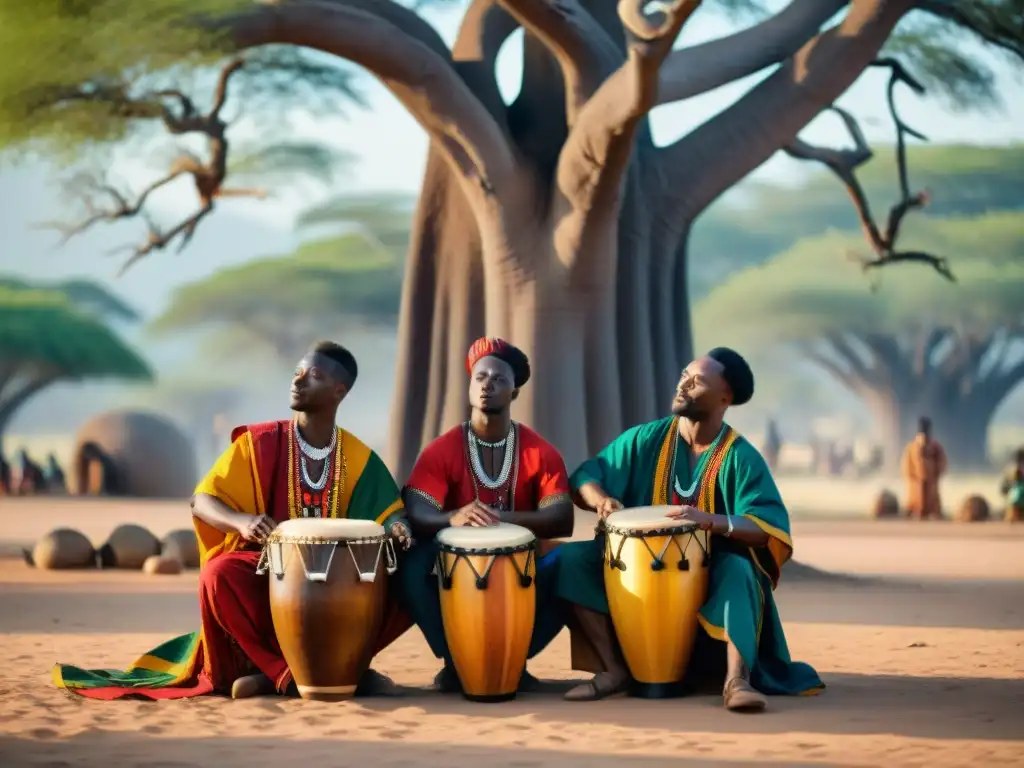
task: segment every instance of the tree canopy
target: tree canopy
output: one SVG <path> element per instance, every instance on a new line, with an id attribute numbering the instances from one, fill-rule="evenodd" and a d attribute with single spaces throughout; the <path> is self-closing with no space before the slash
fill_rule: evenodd
<path id="1" fill-rule="evenodd" d="M 152 374 L 146 362 L 93 313 L 76 308 L 62 292 L 0 286 L 0 445 L 4 430 L 17 410 L 33 396 L 52 384 L 63 381 L 80 381 L 86 379 L 113 378 L 150 381 Z"/>
<path id="2" fill-rule="evenodd" d="M 1024 380 L 1024 263 L 1024 212 L 1004 212 L 975 217 L 909 220 L 904 235 L 911 247 L 948 257 L 956 268 L 957 284 L 907 265 L 892 266 L 879 276 L 874 286 L 865 280 L 856 264 L 845 256 L 867 248 L 859 234 L 836 232 L 804 240 L 761 267 L 749 268 L 726 281 L 700 304 L 695 313 L 702 338 L 747 348 L 778 349 L 787 344 L 862 399 L 875 414 L 889 461 L 893 462 L 922 414 L 932 416 L 938 438 L 946 442 L 951 461 L 963 468 L 985 465 L 987 428 L 1001 401 Z"/>
<path id="3" fill-rule="evenodd" d="M 45 282 L 29 281 L 11 277 L 0 277 L 0 288 L 25 291 L 32 290 L 50 291 L 61 294 L 77 309 L 89 312 L 103 319 L 136 322 L 141 320 L 137 310 L 122 299 L 95 282 L 84 280 L 70 280 Z"/>
<path id="4" fill-rule="evenodd" d="M 691 246 L 696 257 L 691 276 L 694 293 L 699 295 L 709 290 L 734 271 L 762 263 L 795 245 L 800 240 L 834 230 L 852 230 L 858 227 L 857 214 L 846 191 L 827 170 L 815 169 L 800 184 L 790 188 L 750 180 L 739 185 L 728 199 L 715 203 L 696 223 Z M 992 212 L 1020 210 L 1024 205 L 1020 181 L 1024 176 L 1024 145 L 1016 144 L 1004 147 L 969 145 L 912 146 L 907 153 L 910 176 L 915 187 L 930 190 L 930 205 L 914 214 L 918 217 L 978 216 Z M 880 205 L 898 198 L 897 169 L 892 159 L 893 147 L 877 147 L 875 157 L 859 170 L 858 177 L 869 200 Z"/>
<path id="5" fill-rule="evenodd" d="M 753 267 L 731 276 L 699 303 L 696 313 L 699 333 L 755 342 L 811 341 L 833 332 L 897 333 L 939 326 L 964 326 L 986 332 L 1001 328 L 1016 329 L 1024 320 L 1024 259 L 1024 212 L 1004 212 L 974 217 L 908 220 L 904 236 L 913 247 L 949 256 L 955 265 L 958 283 L 950 283 L 906 264 L 886 270 L 873 287 L 857 264 L 846 256 L 866 250 L 862 234 L 837 231 L 802 240 L 761 267 Z"/>
<path id="6" fill-rule="evenodd" d="M 292 255 L 257 260 L 216 272 L 208 278 L 177 288 L 166 311 L 151 323 L 150 331 L 159 334 L 201 329 L 229 329 L 234 343 L 245 344 L 247 352 L 254 345 L 269 344 L 272 351 L 282 359 L 290 360 L 298 349 L 347 322 L 394 323 L 402 276 L 400 263 L 393 252 L 378 247 L 361 235 L 349 234 L 306 243 Z"/>

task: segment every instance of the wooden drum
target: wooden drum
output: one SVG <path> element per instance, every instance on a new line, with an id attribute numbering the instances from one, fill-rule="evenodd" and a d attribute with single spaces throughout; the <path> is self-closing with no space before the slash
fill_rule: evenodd
<path id="1" fill-rule="evenodd" d="M 691 657 L 698 629 L 698 612 L 707 597 L 710 560 L 710 534 L 691 522 L 678 521 L 664 516 L 670 508 L 653 506 L 620 510 L 606 519 L 605 586 L 612 619 L 626 662 L 635 681 L 634 694 L 646 698 L 662 698 L 681 694 L 680 685 Z"/>
<path id="2" fill-rule="evenodd" d="M 524 527 L 505 523 L 485 527 L 452 527 L 444 529 L 437 536 L 439 547 L 437 569 L 440 585 L 440 603 L 444 629 L 451 656 L 466 698 L 472 701 L 494 702 L 514 699 L 526 663 L 535 620 L 535 553 L 537 542 L 533 533 Z"/>
<path id="3" fill-rule="evenodd" d="M 383 622 L 388 583 L 381 566 L 389 575 L 397 569 L 393 546 L 383 527 L 373 521 L 342 519 L 292 519 L 281 523 L 268 538 L 258 572 L 272 571 L 269 586 L 273 624 L 283 654 L 302 699 L 337 701 L 352 698 L 359 680 L 369 666 Z"/>

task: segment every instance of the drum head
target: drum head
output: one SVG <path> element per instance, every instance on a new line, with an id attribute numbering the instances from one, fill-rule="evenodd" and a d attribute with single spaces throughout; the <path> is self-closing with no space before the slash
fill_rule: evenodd
<path id="1" fill-rule="evenodd" d="M 697 525 L 689 521 L 674 520 L 665 515 L 677 507 L 667 506 L 645 506 L 625 509 L 612 513 L 606 520 L 607 527 L 621 531 L 644 533 L 644 531 L 657 530 L 676 529 L 680 532 L 697 529 Z"/>
<path id="2" fill-rule="evenodd" d="M 290 538 L 318 538 L 341 541 L 365 538 L 382 537 L 385 533 L 384 527 L 371 520 L 338 519 L 297 518 L 281 522 L 276 529 L 276 536 L 285 542 Z"/>
<path id="3" fill-rule="evenodd" d="M 442 529 L 437 535 L 437 539 L 440 544 L 456 549 L 479 550 L 499 550 L 504 548 L 525 546 L 536 539 L 535 535 L 524 527 L 507 523 L 499 523 L 490 526 L 480 527 L 459 526 Z"/>

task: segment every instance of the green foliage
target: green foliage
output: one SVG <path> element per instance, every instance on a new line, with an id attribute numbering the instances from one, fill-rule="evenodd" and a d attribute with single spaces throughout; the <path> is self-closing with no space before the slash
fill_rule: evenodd
<path id="1" fill-rule="evenodd" d="M 1018 326 L 1024 321 L 1024 258 L 1024 212 L 1004 212 L 969 218 L 943 220 L 907 219 L 900 247 L 948 256 L 959 283 L 952 284 L 918 264 L 896 264 L 878 270 L 876 291 L 847 254 L 866 254 L 867 247 L 860 233 L 834 232 L 801 241 L 763 266 L 750 268 L 731 277 L 702 301 L 694 312 L 698 334 L 705 339 L 713 332 L 719 344 L 732 341 L 775 343 L 812 340 L 834 331 L 893 334 L 930 328 L 965 328 L 982 333 Z"/>
<path id="2" fill-rule="evenodd" d="M 0 289 L 28 290 L 32 289 L 50 291 L 62 294 L 78 309 L 89 312 L 103 319 L 136 322 L 141 319 L 137 311 L 121 299 L 94 282 L 83 280 L 72 280 L 47 283 L 43 282 L 30 282 L 15 278 L 0 276 Z"/>
<path id="3" fill-rule="evenodd" d="M 380 192 L 335 196 L 303 212 L 298 218 L 297 226 L 304 228 L 326 225 L 337 225 L 352 228 L 399 259 L 403 259 L 410 240 L 413 212 L 416 202 L 414 196 L 397 192 Z"/>
<path id="4" fill-rule="evenodd" d="M 0 367 L 24 375 L 35 372 L 42 377 L 69 380 L 109 377 L 149 381 L 153 376 L 146 362 L 101 321 L 93 315 L 75 308 L 67 297 L 59 292 L 0 287 Z"/>
<path id="5" fill-rule="evenodd" d="M 161 89 L 177 88 L 193 98 L 201 112 L 208 108 L 216 78 L 218 64 L 228 51 L 227 44 L 196 22 L 248 6 L 249 0 L 43 0 L 27 3 L 17 0 L 0 0 L 0 46 L 4 51 L 4 65 L 0 70 L 0 147 L 21 154 L 39 152 L 64 161 L 76 160 L 82 147 L 94 147 L 138 136 L 145 126 L 161 116 Z M 282 128 L 289 112 L 298 106 L 308 112 L 323 108 L 338 113 L 346 103 L 362 103 L 354 84 L 355 69 L 337 58 L 288 46 L 268 46 L 247 56 L 247 66 L 231 80 L 231 93 L 245 103 L 247 113 L 259 112 L 261 137 L 267 140 L 271 128 Z"/>
<path id="6" fill-rule="evenodd" d="M 859 228 L 858 216 L 845 189 L 829 171 L 815 170 L 802 185 L 784 190 L 775 185 L 746 182 L 736 190 L 745 200 L 742 208 L 725 200 L 715 204 L 696 222 L 690 245 L 693 268 L 691 282 L 695 296 L 701 296 L 732 272 L 764 262 L 803 238 L 823 233 L 831 229 L 850 230 Z M 913 146 L 909 149 L 908 160 L 912 189 L 930 189 L 933 201 L 922 213 L 914 213 L 914 217 L 976 216 L 995 211 L 1018 210 L 1024 208 L 1020 179 L 1024 177 L 1024 143 L 1003 147 L 960 145 Z M 884 222 L 889 206 L 898 199 L 897 171 L 892 147 L 879 147 L 875 158 L 857 172 L 877 219 Z"/>
<path id="7" fill-rule="evenodd" d="M 327 186 L 336 180 L 340 171 L 347 169 L 354 163 L 356 157 L 353 153 L 327 146 L 319 142 L 301 141 L 287 141 L 268 146 L 256 152 L 245 154 L 233 153 L 229 159 L 229 174 L 234 181 L 250 179 L 268 180 L 286 183 L 303 178 L 313 179 Z"/>
<path id="8" fill-rule="evenodd" d="M 298 348 L 347 323 L 362 321 L 393 323 L 397 315 L 402 275 L 400 265 L 391 253 L 369 245 L 364 237 L 348 235 L 307 243 L 293 255 L 253 261 L 218 272 L 207 278 L 176 290 L 167 311 L 151 323 L 150 330 L 158 334 L 216 327 L 232 329 L 239 344 L 266 343 L 280 356 L 294 356 Z"/>

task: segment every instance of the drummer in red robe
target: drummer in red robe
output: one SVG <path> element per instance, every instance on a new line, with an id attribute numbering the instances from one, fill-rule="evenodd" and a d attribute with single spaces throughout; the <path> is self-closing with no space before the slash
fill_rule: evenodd
<path id="1" fill-rule="evenodd" d="M 237 427 L 232 433 L 232 444 L 197 486 L 191 505 L 201 558 L 199 585 L 201 630 L 174 639 L 145 654 L 123 672 L 58 665 L 53 672 L 56 685 L 91 698 L 114 699 L 128 694 L 161 700 L 228 691 L 236 698 L 275 693 L 296 695 L 296 687 L 278 643 L 271 616 L 267 576 L 256 574 L 262 543 L 280 521 L 303 517 L 343 517 L 374 520 L 384 526 L 402 550 L 413 543 L 398 488 L 383 461 L 354 435 L 336 426 L 337 410 L 356 381 L 359 369 L 351 352 L 327 340 L 313 345 L 300 362 L 292 379 L 290 404 L 296 418 Z M 413 625 L 395 598 L 386 609 L 385 623 L 376 645 L 380 651 Z M 385 695 L 397 692 L 389 678 L 370 669 L 359 683 L 356 695 Z"/>
<path id="2" fill-rule="evenodd" d="M 511 420 L 511 406 L 530 377 L 529 359 L 521 350 L 499 338 L 481 338 L 470 347 L 466 363 L 469 380 L 470 419 L 437 438 L 420 454 L 402 494 L 417 544 L 406 555 L 398 572 L 405 607 L 423 633 L 436 657 L 445 660 L 434 686 L 445 693 L 461 691 L 445 639 L 441 615 L 437 576 L 432 574 L 437 553 L 436 534 L 447 526 L 486 526 L 499 521 L 520 525 L 532 531 L 541 541 L 541 555 L 546 540 L 572 536 L 574 516 L 565 464 L 557 449 L 532 430 Z M 554 599 L 551 572 L 555 560 L 543 555 L 537 562 L 537 612 L 529 656 L 537 654 L 563 629 L 564 621 Z M 524 671 L 519 690 L 536 690 L 539 681 Z"/>

